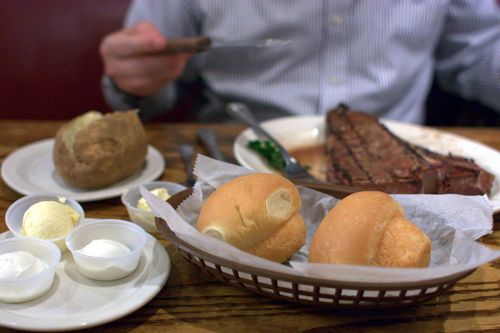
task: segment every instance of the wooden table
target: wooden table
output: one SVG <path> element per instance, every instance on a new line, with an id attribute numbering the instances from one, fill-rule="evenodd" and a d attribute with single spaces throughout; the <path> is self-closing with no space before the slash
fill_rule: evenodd
<path id="1" fill-rule="evenodd" d="M 170 255 L 172 268 L 168 282 L 158 295 L 143 307 L 128 316 L 99 327 L 99 330 L 145 332 L 161 331 L 182 332 L 385 332 L 500 332 L 500 262 L 485 264 L 442 296 L 413 308 L 400 310 L 369 312 L 354 312 L 320 309 L 275 301 L 233 288 L 200 273 L 183 260 L 173 246 L 164 240 L 160 239 Z M 177 151 L 181 142 L 195 142 L 195 134 L 200 125 L 190 124 L 151 124 L 146 126 L 150 142 L 163 154 L 166 162 L 166 169 L 160 179 L 183 183 L 185 179 L 184 169 Z M 62 122 L 38 122 L 0 121 L 0 156 L 2 160 L 17 148 L 29 143 L 54 136 Z M 127 212 L 118 198 L 83 204 L 87 217 L 128 219 Z M 500 150 L 500 128 L 448 128 L 446 130 L 481 142 Z M 234 125 L 211 126 L 216 131 L 224 154 L 233 161 L 232 144 L 235 137 L 245 127 Z M 2 181 L 0 188 L 0 212 L 1 216 L 0 233 L 7 230 L 4 220 L 5 212 L 9 205 L 20 196 L 7 187 Z M 500 223 L 496 221 L 494 234 L 482 238 L 481 242 L 495 248 L 500 248 Z M 199 145 L 198 152 L 206 153 Z"/>

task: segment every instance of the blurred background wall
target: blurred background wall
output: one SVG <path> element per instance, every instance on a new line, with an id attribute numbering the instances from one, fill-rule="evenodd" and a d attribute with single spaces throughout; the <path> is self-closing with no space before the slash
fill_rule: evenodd
<path id="1" fill-rule="evenodd" d="M 121 27 L 129 0 L 18 0 L 14 1 L 0 1 L 0 81 L 0 118 L 9 119 L 69 119 L 88 110 L 110 111 L 102 97 L 99 86 L 102 66 L 98 51 L 98 47 L 103 36 Z M 500 115 L 477 103 L 467 101 L 444 92 L 434 85 L 428 101 L 427 124 L 435 125 L 500 126 Z M 180 120 L 175 117 L 167 116 L 164 120 Z"/>
<path id="2" fill-rule="evenodd" d="M 0 118 L 31 119 L 67 119 L 91 109 L 95 109 L 105 111 L 109 110 L 100 94 L 99 81 L 102 71 L 102 66 L 98 52 L 98 46 L 103 36 L 110 32 L 120 28 L 129 0 L 16 0 L 0 2 L 0 43 L 1 47 L 0 58 Z"/>

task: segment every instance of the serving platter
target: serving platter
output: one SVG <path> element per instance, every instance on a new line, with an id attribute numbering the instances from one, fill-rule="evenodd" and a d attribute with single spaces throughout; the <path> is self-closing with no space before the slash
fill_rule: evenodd
<path id="1" fill-rule="evenodd" d="M 51 138 L 35 142 L 22 147 L 16 150 L 7 157 L 2 164 L 1 173 L 2 178 L 9 187 L 18 192 L 25 195 L 39 193 L 54 194 L 60 196 L 69 197 L 81 202 L 95 201 L 119 196 L 131 188 L 156 179 L 163 173 L 165 165 L 163 157 L 153 146 L 149 145 L 145 163 L 142 168 L 127 178 L 104 188 L 92 190 L 81 189 L 67 185 L 56 172 L 52 157 L 52 152 L 55 140 Z"/>
<path id="2" fill-rule="evenodd" d="M 44 295 L 32 301 L 17 304 L 0 302 L 0 326 L 18 329 L 36 331 L 63 331 L 86 328 L 104 324 L 125 316 L 146 304 L 160 291 L 166 282 L 170 272 L 170 259 L 165 249 L 158 240 L 148 234 L 148 241 L 143 250 L 137 269 L 130 275 L 122 279 L 111 281 L 98 281 L 87 279 L 78 272 L 74 260 L 69 252 L 64 253 L 56 269 L 56 275 L 51 289 Z M 12 233 L 8 231 L 0 234 L 0 240 L 13 237 Z"/>
<path id="3" fill-rule="evenodd" d="M 495 176 L 495 178 L 489 200 L 495 212 L 500 212 L 500 152 L 494 149 L 472 140 L 450 133 L 427 127 L 387 120 L 380 120 L 384 125 L 397 136 L 411 143 L 427 148 L 432 151 L 444 154 L 450 154 L 474 159 L 477 164 Z M 260 124 L 288 150 L 292 151 L 303 147 L 318 146 L 324 144 L 325 130 L 325 121 L 323 116 L 305 116 L 301 117 L 285 117 L 264 122 Z M 246 129 L 238 135 L 233 145 L 233 149 L 236 160 L 243 166 L 261 172 L 276 172 L 258 154 L 246 147 L 248 141 L 258 139 L 252 129 Z"/>

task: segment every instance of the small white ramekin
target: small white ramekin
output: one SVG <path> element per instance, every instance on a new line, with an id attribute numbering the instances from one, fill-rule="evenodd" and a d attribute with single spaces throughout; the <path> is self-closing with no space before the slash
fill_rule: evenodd
<path id="1" fill-rule="evenodd" d="M 120 220 L 106 219 L 81 224 L 69 233 L 66 239 L 66 246 L 71 252 L 79 272 L 83 275 L 91 279 L 98 280 L 114 280 L 122 278 L 133 272 L 137 267 L 143 249 L 148 239 L 148 235 L 142 228 L 135 224 L 127 221 Z M 91 242 L 100 239 L 106 239 L 120 242 L 129 248 L 131 252 L 122 256 L 106 257 L 96 257 L 83 254 L 78 251 Z"/>
<path id="2" fill-rule="evenodd" d="M 21 232 L 24 213 L 34 204 L 41 201 L 52 201 L 61 202 L 58 196 L 46 194 L 31 194 L 33 195 L 28 195 L 19 199 L 10 205 L 6 212 L 5 218 L 8 229 L 17 237 L 24 237 Z M 85 217 L 84 210 L 78 202 L 70 198 L 64 198 L 66 204 L 73 208 L 80 216 L 78 221 L 75 224 L 75 228 Z M 46 239 L 51 242 L 52 242 L 58 246 L 62 252 L 66 251 L 65 239 L 66 235 L 52 239 Z"/>
<path id="3" fill-rule="evenodd" d="M 121 201 L 126 207 L 131 221 L 139 225 L 149 232 L 158 232 L 155 223 L 155 216 L 152 211 L 147 211 L 137 208 L 137 202 L 142 196 L 139 191 L 139 187 L 136 187 L 129 190 L 121 196 Z M 164 181 L 152 181 L 141 185 L 150 191 L 157 188 L 165 188 L 171 196 L 187 188 L 180 184 Z"/>
<path id="4" fill-rule="evenodd" d="M 61 256 L 61 250 L 52 242 L 36 238 L 30 238 L 26 237 L 20 238 L 16 237 L 0 241 L 0 254 L 17 251 L 24 251 L 30 253 L 45 263 L 48 266 L 42 271 L 29 276 L 18 278 L 8 278 L 0 279 L 0 300 L 7 302 L 16 303 L 25 302 L 41 296 L 47 292 L 51 287 L 53 283 L 56 267 L 60 260 Z"/>

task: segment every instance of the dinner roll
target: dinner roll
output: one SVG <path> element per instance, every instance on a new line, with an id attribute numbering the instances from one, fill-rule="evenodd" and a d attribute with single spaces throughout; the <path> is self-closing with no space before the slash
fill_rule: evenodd
<path id="1" fill-rule="evenodd" d="M 306 232 L 303 219 L 300 214 L 301 198 L 295 185 L 285 178 L 276 174 L 258 173 L 235 178 L 221 186 L 208 197 L 201 209 L 196 228 L 203 233 L 224 240 L 240 249 L 273 261 L 282 262 L 289 258 L 304 245 Z"/>
<path id="2" fill-rule="evenodd" d="M 306 230 L 305 224 L 301 214 L 295 214 L 273 233 L 269 237 L 250 247 L 245 249 L 245 251 L 260 257 L 277 262 L 284 262 L 289 258 L 303 246 L 305 242 Z"/>
<path id="3" fill-rule="evenodd" d="M 103 115 L 95 111 L 91 111 L 73 119 L 61 127 L 56 136 L 53 153 L 53 159 L 57 173 L 67 184 L 81 188 L 97 188 L 110 185 L 129 176 L 139 169 L 144 163 L 147 152 L 147 141 L 144 129 L 136 111 L 118 112 Z"/>
<path id="4" fill-rule="evenodd" d="M 425 267 L 429 265 L 431 245 L 429 238 L 415 225 L 404 217 L 403 208 L 390 196 L 384 193 L 375 191 L 365 191 L 352 194 L 344 198 L 332 209 L 328 213 L 321 222 L 312 240 L 309 253 L 309 262 L 320 263 L 366 265 L 393 267 Z"/>

